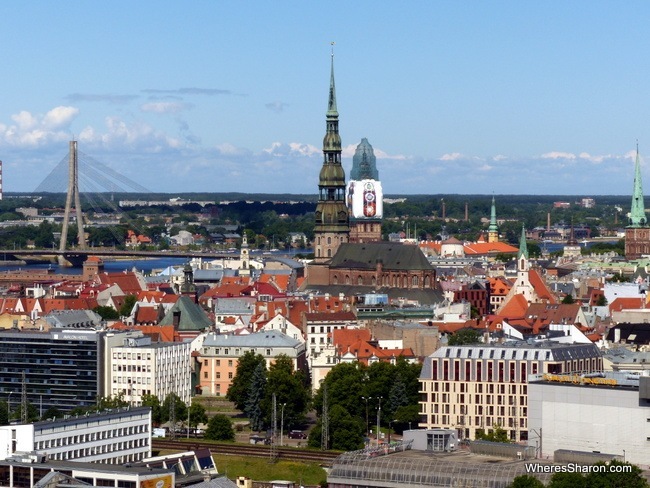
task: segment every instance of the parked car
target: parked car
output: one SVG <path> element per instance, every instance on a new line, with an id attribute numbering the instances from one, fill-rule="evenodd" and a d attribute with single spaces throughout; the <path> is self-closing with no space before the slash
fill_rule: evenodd
<path id="1" fill-rule="evenodd" d="M 288 437 L 292 439 L 306 439 L 308 435 L 304 432 L 300 430 L 292 430 L 288 433 Z"/>

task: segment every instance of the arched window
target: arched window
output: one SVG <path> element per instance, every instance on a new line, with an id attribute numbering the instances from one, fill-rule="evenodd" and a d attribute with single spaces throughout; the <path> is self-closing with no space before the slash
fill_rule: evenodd
<path id="1" fill-rule="evenodd" d="M 317 245 L 320 245 L 321 243 L 321 239 L 320 235 L 317 239 Z"/>
<path id="2" fill-rule="evenodd" d="M 319 247 L 317 250 L 317 257 L 321 257 L 321 250 Z"/>
<path id="3" fill-rule="evenodd" d="M 333 284 L 336 285 L 338 284 L 338 277 L 339 276 L 335 275 L 333 277 Z"/>
<path id="4" fill-rule="evenodd" d="M 362 285 L 363 283 L 363 279 L 361 275 L 359 275 L 357 279 L 357 283 L 358 285 Z"/>
<path id="5" fill-rule="evenodd" d="M 431 287 L 430 286 L 430 277 L 427 275 L 424 280 L 424 286 L 427 288 Z"/>
<path id="6" fill-rule="evenodd" d="M 327 257 L 331 257 L 331 249 L 328 248 L 327 251 Z"/>
<path id="7" fill-rule="evenodd" d="M 413 276 L 412 279 L 412 285 L 413 287 L 417 287 L 419 285 L 419 281 L 418 276 Z"/>
<path id="8" fill-rule="evenodd" d="M 373 286 L 377 285 L 376 284 L 376 280 L 377 281 L 375 277 L 373 276 L 371 280 L 372 287 Z"/>
<path id="9" fill-rule="evenodd" d="M 346 275 L 345 278 L 345 284 L 350 284 L 350 279 L 349 275 Z"/>
<path id="10" fill-rule="evenodd" d="M 327 244 L 330 245 L 331 243 L 331 237 L 328 236 L 327 239 Z"/>

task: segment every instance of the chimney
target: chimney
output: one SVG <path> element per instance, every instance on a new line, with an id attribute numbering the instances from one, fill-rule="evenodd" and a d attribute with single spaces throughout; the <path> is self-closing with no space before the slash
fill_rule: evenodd
<path id="1" fill-rule="evenodd" d="M 173 312 L 173 323 L 174 329 L 178 329 L 180 323 L 181 311 L 179 310 L 177 310 Z"/>
<path id="2" fill-rule="evenodd" d="M 467 221 L 468 223 L 469 219 L 468 202 L 465 202 L 465 214 L 464 219 L 466 223 Z"/>
<path id="3" fill-rule="evenodd" d="M 547 229 L 545 230 L 550 231 L 551 229 L 551 215 L 549 211 L 547 214 Z"/>

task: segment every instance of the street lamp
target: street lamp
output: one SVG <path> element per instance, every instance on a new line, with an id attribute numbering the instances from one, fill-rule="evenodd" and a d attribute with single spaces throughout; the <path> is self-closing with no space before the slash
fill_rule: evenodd
<path id="1" fill-rule="evenodd" d="M 8 395 L 7 406 L 7 423 L 10 424 L 10 417 L 11 411 L 10 402 L 10 398 L 13 393 L 13 391 L 10 391 Z"/>
<path id="2" fill-rule="evenodd" d="M 367 397 L 363 396 L 361 397 L 364 401 L 365 399 L 366 407 L 366 434 L 369 438 L 370 431 L 369 430 L 369 424 L 368 405 L 368 401 L 372 399 L 372 397 Z"/>
<path id="3" fill-rule="evenodd" d="M 282 403 L 281 406 L 281 427 L 280 444 L 281 448 L 283 445 L 283 427 L 284 413 L 284 409 L 286 405 L 286 403 Z"/>

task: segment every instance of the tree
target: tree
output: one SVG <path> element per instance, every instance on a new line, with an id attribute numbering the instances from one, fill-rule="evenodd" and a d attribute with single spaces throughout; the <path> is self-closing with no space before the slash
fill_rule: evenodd
<path id="1" fill-rule="evenodd" d="M 125 407 L 129 405 L 129 402 L 125 400 L 124 396 L 124 392 L 119 392 L 118 394 L 111 396 L 103 397 L 99 397 L 97 401 L 97 409 L 101 411 L 108 409 L 113 409 Z"/>
<path id="2" fill-rule="evenodd" d="M 593 466 L 603 466 L 602 471 L 597 472 L 593 471 L 586 475 L 586 486 L 598 488 L 646 488 L 649 486 L 647 481 L 643 475 L 641 469 L 637 466 L 629 463 L 616 460 L 613 460 L 608 463 L 602 462 L 597 463 Z M 622 466 L 631 466 L 631 472 L 622 472 Z M 609 469 L 605 467 L 609 465 Z"/>
<path id="3" fill-rule="evenodd" d="M 187 418 L 187 406 L 180 398 L 176 393 L 169 393 L 166 397 L 161 406 L 161 422 L 167 422 L 171 420 L 170 417 L 171 405 L 173 401 L 174 404 L 174 409 L 175 419 L 177 423 L 182 421 Z M 171 426 L 172 428 L 175 426 Z"/>
<path id="4" fill-rule="evenodd" d="M 266 376 L 266 371 L 264 363 L 259 363 L 254 372 L 252 380 L 249 387 L 248 396 L 244 410 L 250 421 L 251 429 L 257 431 L 263 430 L 264 425 L 264 414 L 262 408 L 262 402 L 265 396 L 267 379 Z"/>
<path id="5" fill-rule="evenodd" d="M 363 448 L 364 444 L 364 437 L 365 423 L 354 417 L 340 405 L 336 405 L 329 409 L 330 443 L 329 448 L 336 450 L 350 451 Z M 307 443 L 309 447 L 320 448 L 322 435 L 322 419 L 319 419 L 316 425 L 310 433 Z"/>
<path id="6" fill-rule="evenodd" d="M 548 488 L 587 488 L 586 479 L 581 473 L 558 472 L 553 475 L 548 485 Z"/>
<path id="7" fill-rule="evenodd" d="M 249 388 L 255 371 L 259 364 L 265 364 L 265 360 L 263 356 L 252 351 L 247 351 L 239 358 L 235 375 L 228 390 L 226 397 L 233 402 L 238 410 L 244 411 L 248 395 Z"/>
<path id="8" fill-rule="evenodd" d="M 448 340 L 448 345 L 453 346 L 476 344 L 480 342 L 481 336 L 479 332 L 473 329 L 466 328 L 459 330 L 450 336 Z"/>
<path id="9" fill-rule="evenodd" d="M 270 423 L 272 412 L 272 396 L 276 394 L 277 421 L 283 421 L 285 427 L 288 431 L 292 426 L 303 423 L 310 403 L 310 391 L 304 373 L 300 371 L 294 371 L 292 359 L 285 355 L 279 355 L 269 369 L 267 377 L 266 392 L 262 408 L 266 421 Z"/>
<path id="10" fill-rule="evenodd" d="M 391 387 L 386 407 L 386 413 L 389 419 L 395 418 L 395 412 L 401 407 L 409 406 L 409 398 L 405 382 L 401 375 L 397 373 Z"/>
<path id="11" fill-rule="evenodd" d="M 189 415 L 189 428 L 196 428 L 200 424 L 204 424 L 208 422 L 208 418 L 207 416 L 205 407 L 201 403 L 197 402 L 193 402 L 190 406 Z"/>
<path id="12" fill-rule="evenodd" d="M 109 306 L 98 306 L 93 309 L 93 311 L 102 317 L 103 320 L 118 320 L 120 317 L 119 313 L 113 308 Z"/>
<path id="13" fill-rule="evenodd" d="M 533 476 L 529 475 L 521 475 L 516 477 L 515 477 L 513 481 L 508 488 L 544 488 L 544 484 L 538 479 Z"/>
<path id="14" fill-rule="evenodd" d="M 41 417 L 41 420 L 46 420 L 52 418 L 60 418 L 64 415 L 62 411 L 55 407 L 50 407 L 44 411 Z"/>
<path id="15" fill-rule="evenodd" d="M 506 430 L 502 428 L 499 424 L 494 424 L 492 429 L 487 433 L 482 429 L 477 429 L 476 434 L 476 440 L 482 440 L 494 442 L 510 443 Z"/>
<path id="16" fill-rule="evenodd" d="M 8 413 L 9 408 L 8 403 L 5 401 L 0 401 L 0 425 L 5 425 L 9 424 L 9 411 Z"/>
<path id="17" fill-rule="evenodd" d="M 123 303 L 119 311 L 119 315 L 123 317 L 128 317 L 132 312 L 133 308 L 137 301 L 137 297 L 134 295 L 126 295 Z"/>
<path id="18" fill-rule="evenodd" d="M 152 424 L 155 426 L 159 426 L 161 423 L 161 417 L 162 409 L 160 399 L 155 395 L 147 394 L 142 395 L 142 406 L 146 406 L 151 408 L 152 414 Z"/>
<path id="19" fill-rule="evenodd" d="M 608 303 L 608 301 L 604 294 L 601 295 L 600 294 L 596 302 L 596 306 L 606 306 Z"/>
<path id="20" fill-rule="evenodd" d="M 223 414 L 215 414 L 209 421 L 204 437 L 208 440 L 229 441 L 233 441 L 235 438 L 235 433 L 230 418 Z"/>
<path id="21" fill-rule="evenodd" d="M 562 300 L 561 303 L 564 304 L 574 304 L 575 302 L 575 300 L 571 294 L 567 294 Z"/>

